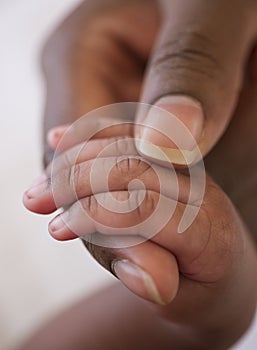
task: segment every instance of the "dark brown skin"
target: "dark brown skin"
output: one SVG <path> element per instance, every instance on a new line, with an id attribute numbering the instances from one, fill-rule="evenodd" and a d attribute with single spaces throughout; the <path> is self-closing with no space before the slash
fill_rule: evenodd
<path id="1" fill-rule="evenodd" d="M 168 27 L 162 32 L 148 72 L 148 76 L 143 92 L 144 101 L 152 103 L 162 95 L 178 93 L 188 94 L 201 101 L 205 112 L 205 141 L 200 145 L 204 155 L 213 146 L 233 115 L 233 120 L 226 134 L 206 160 L 207 168 L 216 181 L 233 200 L 253 234 L 257 236 L 254 205 L 257 188 L 254 180 L 245 188 L 243 177 L 257 178 L 255 161 L 249 161 L 249 155 L 256 160 L 257 153 L 255 112 L 257 108 L 256 97 L 257 89 L 254 54 L 249 62 L 247 71 L 243 70 L 250 54 L 257 31 L 251 16 L 257 12 L 253 2 L 235 1 L 230 18 L 219 16 L 231 11 L 230 3 L 225 1 L 210 2 L 190 1 L 191 11 L 186 12 L 200 16 L 200 26 L 197 31 L 203 31 L 208 40 L 204 50 L 197 38 L 193 22 L 186 33 L 179 30 L 192 21 L 184 11 L 189 5 L 179 1 L 159 2 L 167 8 L 166 13 L 174 27 Z M 103 334 L 106 349 L 132 349 L 141 349 L 143 341 L 147 339 L 148 349 L 225 349 L 243 334 L 249 325 L 255 310 L 256 296 L 256 252 L 245 228 L 222 192 L 210 180 L 210 184 L 216 188 L 214 198 L 212 191 L 206 193 L 206 208 L 211 214 L 213 222 L 221 216 L 219 209 L 229 208 L 227 220 L 236 223 L 237 229 L 231 228 L 227 237 L 235 239 L 234 249 L 243 253 L 234 254 L 229 243 L 225 255 L 220 257 L 214 248 L 218 240 L 218 232 L 212 232 L 213 242 L 211 248 L 213 264 L 209 271 L 214 272 L 213 266 L 222 259 L 224 264 L 212 291 L 200 291 L 181 273 L 179 292 L 170 305 L 163 307 L 156 306 L 151 308 L 120 286 L 116 286 L 76 306 L 55 320 L 31 340 L 23 349 L 101 349 L 104 341 L 98 334 Z M 117 1 L 105 1 L 105 7 L 101 1 L 84 3 L 56 32 L 46 46 L 43 59 L 47 83 L 46 117 L 45 132 L 54 126 L 71 122 L 94 108 L 118 101 L 138 101 L 142 88 L 142 82 L 145 77 L 144 71 L 159 31 L 162 7 L 158 10 L 154 1 Z M 111 261 L 117 256 L 127 257 L 144 266 L 147 260 L 134 249 L 122 252 L 93 247 L 89 247 L 95 258 L 109 270 Z M 180 44 L 168 47 L 165 41 L 169 33 L 174 36 L 170 40 L 173 44 L 181 34 Z M 198 45 L 201 53 L 195 53 L 188 61 L 187 54 Z M 51 160 L 52 152 L 47 145 L 45 156 L 46 164 Z M 42 212 L 39 205 L 36 210 L 34 204 L 25 203 L 30 210 Z M 56 344 L 57 335 L 64 327 L 67 331 Z M 71 138 L 67 145 L 67 150 L 78 141 Z M 234 34 L 235 27 L 239 34 L 244 26 L 243 35 L 237 38 Z M 123 329 L 124 314 L 126 316 L 126 336 Z M 202 262 L 206 262 L 211 256 L 207 253 Z M 125 131 L 116 130 L 114 134 L 120 135 Z M 167 242 L 160 244 L 168 251 Z M 219 205 L 213 204 L 213 197 Z M 208 22 L 210 13 L 213 19 Z M 107 134 L 99 137 L 112 137 Z M 109 330 L 106 324 L 113 325 Z M 172 53 L 174 46 L 178 51 Z M 164 65 L 163 58 L 168 58 Z M 213 23 L 219 24 L 215 29 Z M 233 113 L 237 104 L 237 111 Z"/>
<path id="2" fill-rule="evenodd" d="M 209 151 L 221 136 L 229 122 L 240 99 L 240 91 L 244 87 L 246 75 L 256 72 L 257 58 L 256 54 L 257 28 L 256 20 L 257 6 L 254 0 L 235 0 L 232 7 L 230 1 L 215 1 L 192 0 L 189 5 L 188 0 L 134 0 L 130 1 L 122 0 L 84 1 L 63 23 L 52 36 L 45 47 L 43 55 L 43 63 L 47 84 L 45 132 L 52 127 L 71 122 L 93 109 L 113 102 L 138 101 L 153 103 L 163 96 L 186 95 L 194 98 L 200 102 L 205 117 L 204 128 L 204 136 L 199 143 L 203 156 Z M 147 64 L 147 72 L 143 71 Z"/>

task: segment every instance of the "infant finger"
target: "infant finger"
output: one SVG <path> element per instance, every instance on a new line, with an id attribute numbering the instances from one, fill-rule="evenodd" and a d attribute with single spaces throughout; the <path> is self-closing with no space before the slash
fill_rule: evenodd
<path id="1" fill-rule="evenodd" d="M 148 225 L 147 220 L 154 212 L 159 203 L 160 194 L 152 191 L 120 191 L 122 192 L 102 193 L 84 198 L 74 204 L 65 212 L 56 217 L 49 225 L 49 231 L 54 238 L 61 240 L 71 239 L 84 236 L 98 232 L 105 235 L 116 236 L 130 236 L 147 235 L 153 229 L 152 224 Z M 160 209 L 170 212 L 175 203 L 170 199 L 162 197 L 163 207 Z M 160 214 L 159 212 L 157 223 L 159 227 Z M 146 224 L 142 225 L 146 220 Z"/>
<path id="2" fill-rule="evenodd" d="M 78 144 L 94 139 L 110 137 L 127 136 L 133 136 L 133 123 L 124 122 L 124 120 L 117 118 L 97 118 L 93 115 L 88 115 L 86 118 L 84 117 L 76 121 L 74 124 L 61 126 L 51 129 L 48 133 L 47 139 L 50 146 L 59 153 L 63 152 Z"/>
<path id="3" fill-rule="evenodd" d="M 52 163 L 47 167 L 46 171 L 49 175 L 58 173 L 60 170 L 74 166 L 76 164 L 84 162 L 99 157 L 110 157 L 130 155 L 138 155 L 138 153 L 135 146 L 134 139 L 128 136 L 120 136 L 122 137 L 117 137 L 97 139 L 91 140 L 77 145 L 55 157 Z"/>
<path id="4" fill-rule="evenodd" d="M 70 128 L 70 124 L 65 124 L 53 128 L 48 131 L 47 136 L 47 142 L 50 147 L 54 150 L 56 149 L 61 139 L 68 130 Z"/>
<path id="5" fill-rule="evenodd" d="M 180 173 L 176 173 L 171 169 L 163 168 L 157 165 L 144 161 L 141 157 L 133 156 L 126 156 L 124 157 L 117 157 L 99 158 L 87 161 L 83 163 L 77 164 L 70 168 L 64 169 L 50 178 L 46 179 L 41 183 L 29 189 L 24 196 L 24 204 L 31 211 L 39 213 L 50 213 L 61 207 L 71 204 L 80 199 L 94 194 L 113 191 L 146 189 L 158 192 L 168 197 L 179 201 L 185 203 L 197 202 L 201 197 L 202 192 L 201 189 L 202 185 L 200 177 L 195 176 L 196 180 L 195 187 L 191 186 L 190 178 L 186 175 Z"/>
<path id="6" fill-rule="evenodd" d="M 50 234 L 57 240 L 68 240 L 81 237 L 95 245 L 113 248 L 121 248 L 134 246 L 149 240 L 168 250 L 177 257 L 181 270 L 185 275 L 192 276 L 196 279 L 199 274 L 207 280 L 213 281 L 219 273 L 219 265 L 214 270 L 212 265 L 217 260 L 209 258 L 213 256 L 212 250 L 217 248 L 217 244 L 209 244 L 216 238 L 211 235 L 212 229 L 208 216 L 205 212 L 194 206 L 190 206 L 192 210 L 199 211 L 193 223 L 183 234 L 179 234 L 179 227 L 184 216 L 186 205 L 173 200 L 153 191 L 144 191 L 124 191 L 108 193 L 103 193 L 85 198 L 75 203 L 66 211 L 50 222 L 49 227 Z M 210 270 L 215 273 L 210 274 Z"/>

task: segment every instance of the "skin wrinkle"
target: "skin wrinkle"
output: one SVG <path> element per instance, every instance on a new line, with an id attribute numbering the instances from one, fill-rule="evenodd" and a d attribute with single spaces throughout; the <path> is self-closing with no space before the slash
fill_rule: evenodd
<path id="1" fill-rule="evenodd" d="M 111 263 L 108 259 L 106 262 L 105 258 L 107 257 L 109 260 L 109 254 L 103 256 L 105 257 L 102 257 L 101 256 L 102 249 L 100 247 L 96 246 L 95 246 L 92 254 L 97 258 L 101 257 L 101 261 L 101 264 L 106 267 L 106 266 L 109 267 Z M 190 262 L 191 265 L 194 261 L 195 260 L 200 257 L 201 254 L 204 253 L 205 249 L 209 243 L 210 235 L 209 233 L 207 241 L 205 244 L 203 248 L 196 257 L 193 258 L 192 262 Z M 90 201 L 85 201 L 86 203 L 86 207 L 84 204 L 84 209 L 88 211 L 88 207 L 90 207 Z M 138 216 L 142 218 L 142 216 L 140 208 L 137 207 Z M 196 274 L 188 274 L 190 277 L 191 278 Z M 96 203 L 94 203 L 94 207 L 96 206 L 97 208 L 98 204 Z M 112 250 L 115 257 L 115 250 Z M 95 209 L 93 212 L 93 217 L 95 214 Z M 160 247 L 164 247 L 161 245 L 160 245 L 157 243 Z M 91 251 L 92 249 L 92 244 L 91 246 Z M 187 276 L 187 274 L 183 274 L 186 276 Z M 90 214 L 92 215 L 92 211 Z M 107 250 L 110 251 L 110 249 Z"/>
<path id="2" fill-rule="evenodd" d="M 167 65 L 171 69 L 175 70 L 179 68 L 181 69 L 188 70 L 188 69 L 205 74 L 211 78 L 216 77 L 217 72 L 222 73 L 223 70 L 220 63 L 214 56 L 209 53 L 209 48 L 214 46 L 213 41 L 207 37 L 195 31 L 189 30 L 188 31 L 178 32 L 176 38 L 170 40 L 166 40 L 165 43 L 160 45 L 158 55 L 153 57 L 151 64 L 152 69 L 159 71 L 160 70 L 164 70 Z M 199 67 L 192 65 L 192 60 L 193 60 L 200 65 Z M 179 63 L 179 66 L 174 59 L 175 57 Z M 193 49 L 191 42 L 195 42 Z M 199 69 L 204 65 L 205 69 Z M 185 65 L 181 64 L 185 61 Z M 214 75 L 210 73 L 214 71 Z"/>
<path id="3" fill-rule="evenodd" d="M 190 74 L 195 73 L 200 73 L 212 79 L 217 76 L 215 70 L 213 75 L 210 71 L 210 66 L 206 65 L 206 63 L 203 67 L 203 62 L 198 58 L 205 57 L 209 57 L 209 55 L 203 53 L 199 50 L 188 49 L 184 49 L 178 52 L 167 53 L 153 61 L 153 67 L 156 66 L 156 71 L 159 72 L 165 71 L 168 66 L 170 71 L 180 70 L 184 72 L 188 71 Z M 195 64 L 197 65 L 193 65 L 193 61 Z M 190 65 L 187 63 L 190 62 Z"/>
<path id="4" fill-rule="evenodd" d="M 135 174 L 137 179 L 138 178 L 139 178 L 146 174 L 152 169 L 150 164 L 142 159 L 141 157 L 141 159 L 130 157 L 125 158 L 125 159 L 121 156 L 122 157 L 117 157 L 115 162 L 115 166 L 121 173 L 121 175 L 127 175 L 128 177 L 128 181 L 135 179 Z"/>
<path id="5" fill-rule="evenodd" d="M 89 213 L 90 217 L 92 217 L 94 221 L 96 216 L 97 218 L 97 210 L 91 211 L 93 210 L 88 210 L 88 206 L 93 203 L 93 207 L 96 207 L 96 210 L 99 206 L 102 207 L 94 196 L 88 196 L 90 197 L 86 197 L 79 201 L 82 205 L 83 209 Z M 134 214 L 137 213 L 137 221 L 141 222 L 147 220 L 147 218 L 153 213 L 149 212 L 145 213 L 145 208 L 147 204 L 146 200 L 145 199 L 141 205 L 142 206 L 137 206 L 133 211 Z M 130 194 L 128 191 L 118 191 L 120 192 L 115 192 L 115 199 L 119 201 L 120 200 L 124 200 L 124 193 L 125 195 L 125 200 L 129 200 Z M 146 197 L 150 196 L 150 193 L 151 193 L 153 199 L 154 198 L 153 194 L 157 194 L 158 196 L 158 193 L 152 191 L 148 191 L 146 192 L 150 192 L 148 195 L 146 193 Z M 139 191 L 132 191 L 136 193 L 136 199 L 139 204 L 139 198 Z M 101 194 L 103 195 L 107 194 L 110 192 L 105 192 Z"/>
<path id="6" fill-rule="evenodd" d="M 121 173 L 121 177 L 123 182 L 123 190 L 127 190 L 127 183 L 134 179 L 140 180 L 144 182 L 144 175 L 147 175 L 152 169 L 148 163 L 141 159 L 127 158 L 119 160 L 119 157 L 115 157 L 115 161 L 116 165 L 114 165 L 118 170 L 118 174 L 114 176 L 118 176 L 118 182 L 120 179 L 119 172 Z M 89 160 L 82 163 L 77 163 L 73 166 L 67 169 L 63 169 L 63 175 L 68 178 L 69 190 L 73 198 L 72 201 L 79 199 L 78 194 L 81 193 L 81 196 L 86 186 L 91 193 L 91 191 L 84 182 L 79 181 L 84 178 L 85 167 L 89 169 L 94 160 Z M 178 203 L 188 205 L 194 207 L 198 207 L 200 206 L 198 198 L 193 201 L 189 203 L 187 197 L 180 196 Z M 57 193 L 55 189 L 55 179 L 52 183 L 52 177 L 48 177 L 48 192 L 52 191 L 56 195 Z M 109 158 L 103 158 L 103 161 L 107 161 Z M 182 180 L 185 175 L 181 172 Z M 83 171 L 81 165 L 83 163 Z M 182 184 L 179 186 L 183 186 L 183 182 Z M 157 192 L 152 189 L 153 192 Z M 65 171 L 67 173 L 65 176 Z"/>
<path id="7" fill-rule="evenodd" d="M 68 181 L 69 187 L 75 194 L 74 200 L 77 200 L 78 198 L 77 194 L 79 191 L 80 178 L 84 175 L 83 174 L 81 170 L 81 166 L 80 163 L 78 163 L 68 169 Z"/>
<path id="8" fill-rule="evenodd" d="M 221 79 L 218 76 L 213 79 L 213 85 L 212 85 L 209 93 L 206 92 L 209 90 L 207 84 L 211 83 L 208 76 L 207 79 L 204 79 L 202 72 L 199 74 L 198 80 L 197 77 L 193 75 L 193 78 L 190 70 L 184 70 L 184 75 L 182 80 L 181 73 L 177 77 L 174 70 L 171 70 L 172 80 L 169 80 L 168 70 L 165 75 L 165 80 L 163 85 L 165 85 L 166 91 L 168 93 L 175 90 L 178 91 L 179 87 L 172 87 L 172 85 L 178 85 L 181 86 L 181 91 L 179 92 L 184 94 L 188 92 L 191 96 L 197 97 L 198 94 L 199 100 L 203 102 L 203 106 L 206 113 L 206 121 L 212 120 L 212 125 L 215 124 L 218 127 L 218 125 L 222 125 L 222 119 L 225 120 L 226 119 L 227 111 L 226 108 L 215 108 L 215 105 L 219 106 L 226 105 L 229 105 L 230 100 L 232 100 L 231 95 L 228 94 L 231 91 L 233 92 L 236 88 L 234 86 L 229 86 L 229 83 L 225 84 L 225 81 L 229 82 L 228 76 L 226 80 L 226 76 L 222 77 L 222 83 L 216 80 Z M 214 319 L 216 321 L 219 321 L 217 324 L 220 325 L 217 312 L 221 308 L 224 311 L 224 325 L 227 321 L 230 324 L 228 326 L 230 331 L 233 329 L 233 322 L 236 319 L 239 321 L 237 322 L 241 327 L 243 325 L 242 329 L 245 329 L 246 324 L 249 322 L 242 322 L 246 315 L 244 314 L 245 307 L 246 305 L 243 305 L 243 308 L 241 303 L 238 303 L 238 300 L 235 301 L 231 298 L 232 308 L 226 308 L 226 302 L 223 301 L 223 305 L 221 304 L 220 297 L 222 299 L 225 294 L 225 300 L 230 298 L 230 295 L 226 295 L 227 289 L 229 292 L 228 294 L 233 294 L 235 289 L 241 291 L 243 294 L 239 294 L 240 297 L 242 295 L 243 298 L 247 299 L 247 302 L 244 304 L 253 305 L 253 298 L 244 288 L 246 286 L 246 289 L 248 285 L 253 286 L 254 291 L 253 280 L 247 280 L 247 274 L 251 275 L 254 271 L 252 271 L 253 264 L 248 264 L 249 261 L 247 259 L 249 257 L 247 255 L 245 257 L 247 260 L 245 269 L 239 266 L 240 273 L 242 273 L 239 280 L 236 277 L 234 281 L 237 285 L 235 287 L 234 282 L 233 285 L 229 284 L 224 284 L 221 286 L 221 284 L 218 284 L 218 289 L 221 289 L 213 292 L 219 292 L 214 295 L 208 294 L 208 292 L 204 292 L 205 294 L 200 295 L 202 297 L 194 299 L 199 290 L 197 286 L 191 290 L 189 288 L 190 301 L 192 297 L 192 302 L 194 302 L 193 309 L 190 308 L 191 305 L 186 304 L 187 303 L 187 298 L 183 300 L 182 298 L 182 306 L 184 303 L 189 306 L 189 312 L 184 312 L 184 315 L 189 316 L 189 322 L 195 325 L 195 321 L 194 318 L 196 315 L 190 320 L 190 311 L 191 313 L 198 309 L 201 314 L 201 308 L 207 305 L 202 303 L 203 300 L 206 301 L 208 306 L 215 316 Z M 77 84 L 76 79 L 73 79 L 71 83 L 67 81 L 63 83 L 63 80 L 60 81 L 60 86 L 67 84 L 68 85 L 67 91 L 61 90 L 64 91 L 60 93 L 60 89 L 55 85 L 55 87 L 51 93 L 52 105 L 50 107 L 48 106 L 47 115 L 46 117 L 49 118 L 48 126 L 51 126 L 53 118 L 57 115 L 57 119 L 60 122 L 64 120 L 63 116 L 61 115 L 65 109 L 64 115 L 66 114 L 66 116 L 75 116 L 80 113 L 80 111 L 87 108 L 87 104 L 86 103 L 81 107 L 81 99 L 83 101 L 84 95 L 86 97 L 88 92 L 87 90 L 87 85 L 90 86 L 92 91 L 98 92 L 97 87 L 94 87 L 94 84 L 92 84 L 92 81 L 86 81 L 84 87 L 80 79 Z M 233 15 L 239 14 L 241 16 L 241 13 L 237 11 L 240 10 L 239 4 L 243 7 L 247 7 L 243 1 L 237 1 L 236 4 L 230 2 L 224 3 L 224 1 L 217 1 L 217 2 L 204 2 L 204 1 L 196 1 L 196 11 L 195 12 L 199 16 L 199 27 L 201 27 L 201 23 L 205 24 L 210 20 L 211 31 L 214 29 L 219 31 L 220 27 L 222 29 L 222 22 L 228 13 L 231 16 L 231 20 Z M 216 234 L 222 234 L 222 232 L 214 232 L 213 239 L 214 239 L 213 252 L 215 253 L 213 257 L 214 265 L 217 263 L 217 265 L 223 262 L 218 260 L 219 257 L 216 256 L 215 245 L 221 245 L 223 247 L 223 252 L 220 253 L 225 254 L 226 250 L 227 238 L 229 240 L 229 230 L 230 229 L 229 225 L 226 225 L 223 223 L 220 224 L 219 228 L 214 221 L 212 228 L 213 230 L 221 230 L 224 229 L 226 230 L 226 237 L 223 236 L 218 236 L 218 240 L 215 241 Z M 199 46 L 192 45 L 192 49 L 186 52 L 185 58 L 182 58 L 183 62 L 180 65 L 177 63 L 180 58 L 176 57 L 174 67 L 184 67 L 184 61 L 190 60 L 199 54 L 198 49 L 201 52 L 205 47 L 209 53 L 208 42 L 205 42 L 204 39 L 201 41 L 200 38 L 194 40 L 199 42 Z M 117 258 L 117 255 L 120 253 L 117 251 L 110 251 L 105 249 L 101 251 L 101 248 L 98 247 L 92 248 L 92 242 L 91 242 L 91 250 L 94 250 L 94 253 L 97 259 L 100 260 L 100 262 L 109 265 L 108 269 L 110 270 L 110 260 Z M 215 215 L 219 216 L 218 219 L 226 219 L 223 217 L 222 207 L 219 206 L 219 199 L 222 200 L 222 192 L 216 189 L 221 196 L 221 198 L 215 198 L 215 193 L 210 193 L 208 195 L 210 199 L 214 199 L 213 203 L 206 201 L 203 203 L 211 208 L 210 209 L 216 206 L 218 208 L 214 209 Z M 228 49 L 227 51 L 231 52 L 235 62 L 239 58 L 240 54 L 243 56 L 244 55 L 242 48 L 240 48 L 240 43 L 236 43 L 235 47 L 232 47 L 228 39 L 227 42 L 224 41 L 225 45 L 223 46 Z M 156 82 L 155 76 L 147 85 L 157 86 L 158 90 L 154 91 L 153 95 L 149 97 L 149 100 L 154 100 L 157 99 L 159 93 L 166 93 L 162 90 L 162 84 L 159 84 Z M 76 91 L 77 94 L 72 94 L 72 105 L 62 107 L 61 113 L 57 104 L 56 101 L 59 100 L 64 101 L 65 99 L 65 95 L 68 96 L 71 95 L 69 92 Z M 223 34 L 224 36 L 229 32 L 232 32 L 233 37 L 231 43 L 234 41 L 238 41 L 233 39 L 236 38 L 237 39 L 236 32 L 233 33 L 233 29 L 237 29 L 239 38 L 238 39 L 239 41 L 243 34 L 240 33 L 241 28 L 240 22 L 237 27 L 239 27 L 239 31 L 238 28 L 234 28 L 235 26 L 228 25 L 225 22 L 223 24 L 226 24 L 226 30 Z M 183 10 L 183 1 L 180 0 L 173 2 L 173 5 L 175 3 L 175 8 L 173 7 L 174 21 L 179 19 L 179 16 L 183 16 L 185 13 L 178 11 L 176 16 L 176 5 L 178 10 L 181 5 Z M 52 84 L 49 83 L 48 85 L 49 88 L 53 84 L 64 76 L 60 74 L 60 68 L 59 71 L 59 79 L 55 69 L 52 67 L 52 74 L 51 74 L 51 69 L 49 69 L 48 75 L 52 75 L 52 77 L 47 76 L 52 79 Z M 118 74 L 117 74 L 117 85 L 111 86 L 108 92 L 108 98 L 114 93 L 114 99 L 117 99 L 120 95 L 117 96 L 117 89 L 116 86 L 119 87 Z M 212 139 L 212 137 L 216 140 L 218 139 L 218 134 L 220 135 L 221 129 L 225 129 L 222 126 L 218 132 L 216 130 L 213 126 L 209 133 L 206 133 L 207 136 Z M 83 55 L 79 55 L 76 57 L 75 61 L 69 60 L 69 65 L 72 62 L 75 66 L 78 59 L 80 62 L 79 65 L 83 65 Z M 202 316 L 203 327 L 208 327 L 205 322 L 209 320 L 209 316 L 204 310 Z M 219 348 L 219 346 L 216 346 L 216 343 L 212 341 L 217 339 L 210 337 L 212 340 L 205 343 L 203 339 L 200 340 L 203 341 L 203 344 L 208 344 L 208 347 L 210 343 L 210 346 L 214 345 L 213 348 Z M 122 17 L 122 12 L 120 13 L 120 18 L 123 18 L 124 24 L 129 17 L 130 23 L 132 18 L 132 24 L 134 19 L 133 16 L 132 17 L 127 14 L 124 17 Z M 88 23 L 88 17 L 91 17 L 87 14 L 87 6 L 83 7 L 87 17 L 84 18 L 84 28 L 86 28 L 86 21 Z M 61 54 L 59 57 L 57 56 L 56 62 L 61 66 L 63 63 L 63 58 Z M 205 227 L 205 222 L 199 221 L 199 230 L 204 230 Z M 149 39 L 143 40 L 140 35 L 143 30 L 136 33 L 135 39 L 140 38 L 141 42 Z M 72 71 L 75 77 L 76 72 L 81 72 L 81 67 L 77 66 Z M 96 75 L 96 79 L 100 80 L 101 83 L 107 84 L 109 82 Z M 230 220 L 233 221 L 234 218 L 236 218 L 236 215 L 234 216 L 233 212 L 232 213 L 228 212 Z M 189 240 L 189 248 L 190 248 L 190 244 L 193 247 L 197 246 L 197 242 L 191 241 Z M 130 75 L 128 74 L 127 79 L 125 74 L 125 79 L 123 78 L 123 74 L 121 84 L 124 80 L 126 81 L 129 80 Z M 199 244 L 200 248 L 203 248 L 205 242 L 200 241 Z M 244 230 L 239 230 L 239 233 L 241 232 L 243 239 L 248 240 L 244 237 Z M 223 62 L 226 62 L 225 57 L 221 56 L 221 66 Z M 214 42 L 210 44 L 210 49 L 212 46 L 213 48 L 217 46 Z M 98 101 L 100 105 L 102 103 L 102 97 L 100 93 L 99 96 L 100 96 L 99 101 Z M 227 164 L 226 162 L 216 162 L 216 167 L 219 164 Z M 240 251 L 240 249 L 233 246 L 234 251 Z M 187 85 L 185 89 L 182 89 L 183 82 Z M 215 18 L 219 18 L 220 22 L 216 24 Z M 208 31 L 209 27 L 206 28 L 206 36 L 208 36 L 209 31 Z M 85 75 L 87 79 L 88 77 L 93 78 L 91 77 L 91 71 L 88 75 Z M 172 10 L 172 2 L 168 0 L 167 4 L 170 4 Z M 92 96 L 87 97 L 87 102 L 91 100 Z M 212 99 L 213 96 L 217 95 L 217 99 L 215 100 Z M 204 338 L 204 334 L 200 334 L 199 338 Z M 233 311 L 236 308 L 240 311 L 238 313 Z M 211 237 L 208 237 L 207 233 L 205 238 L 210 240 Z M 192 27 L 188 26 L 188 31 L 192 30 Z M 229 67 L 229 72 L 233 72 L 233 69 Z M 182 186 L 186 185 L 186 181 L 184 182 L 182 181 Z M 99 9 L 100 1 L 96 2 Z M 232 67 L 232 59 L 228 55 L 231 62 L 231 67 Z M 191 7 L 193 15 L 194 14 L 194 8 Z M 113 61 L 109 61 L 108 64 L 113 64 Z M 213 144 L 207 149 L 208 152 L 210 148 L 212 148 Z M 185 248 L 185 253 L 188 253 L 188 249 Z M 57 94 L 53 94 L 54 90 L 58 92 Z M 184 290 L 185 294 L 188 293 L 188 290 Z M 79 14 L 80 18 L 83 18 L 82 14 Z M 123 85 L 122 85 L 120 91 L 123 91 Z M 208 226 L 207 222 L 208 218 L 206 218 L 206 226 Z M 223 290 L 224 285 L 227 288 L 226 290 Z M 212 308 L 213 303 L 215 304 L 215 308 Z M 135 13 L 137 13 L 138 8 L 135 9 Z M 87 71 L 82 67 L 84 73 Z M 129 92 L 127 92 L 129 94 L 131 93 L 131 86 Z M 131 2 L 128 3 L 128 9 L 131 3 Z M 73 16 L 73 23 L 76 23 Z M 207 345 L 201 346 L 204 349 Z M 146 15 L 143 13 L 142 19 Z M 95 67 L 90 67 L 92 71 Z M 126 89 L 124 89 L 126 96 L 129 96 L 126 94 Z M 120 333 L 117 331 L 116 337 Z M 191 346 L 183 347 L 187 349 Z M 210 15 L 214 13 L 213 18 Z M 182 45 L 181 42 L 176 45 Z M 151 62 L 150 62 L 149 68 L 151 68 Z M 165 81 L 167 80 L 167 85 L 165 85 Z M 116 101 L 107 101 L 111 103 Z M 231 235 L 234 235 L 234 232 L 231 232 Z M 192 256 L 189 255 L 189 261 Z M 228 315 L 228 321 L 225 316 Z M 81 7 L 78 12 L 82 11 Z M 89 109 L 92 108 L 92 105 L 90 105 Z M 206 248 L 207 249 L 208 243 L 206 243 Z M 94 4 L 94 0 L 90 2 Z M 104 3 L 107 8 L 109 6 Z M 83 35 L 87 35 L 84 31 Z M 119 45 L 117 41 L 115 45 Z M 76 100 L 76 96 L 80 97 Z M 235 19 L 240 18 L 235 16 Z M 67 68 L 64 69 L 64 74 Z M 237 72 L 234 72 L 237 77 Z M 186 83 L 186 78 L 189 81 Z M 212 212 L 209 212 L 210 217 Z M 235 240 L 237 240 L 237 237 L 234 237 Z M 207 259 L 207 264 L 210 261 Z M 187 287 L 190 287 L 190 282 Z M 139 25 L 140 25 L 140 18 L 139 18 Z M 58 119 L 58 112 L 60 116 Z M 220 115 L 222 118 L 218 119 Z M 224 8 L 223 12 L 220 11 Z M 203 153 L 206 151 L 204 148 Z M 227 247 L 232 249 L 231 246 Z M 229 35 L 226 36 L 229 39 Z M 110 90 L 116 90 L 114 92 Z M 72 122 L 72 118 L 69 119 Z M 224 332 L 224 336 L 227 334 Z M 188 3 L 185 1 L 184 4 Z M 68 58 L 64 57 L 65 60 Z M 199 347 L 196 346 L 197 350 Z M 230 13 L 228 11 L 232 10 Z M 215 29 L 214 25 L 217 27 Z M 79 30 L 81 30 L 81 25 Z M 186 26 L 181 26 L 182 28 Z M 176 308 L 176 303 L 175 303 L 175 308 Z M 147 1 L 144 3 L 147 4 Z M 217 55 L 218 58 L 220 55 Z M 137 71 L 140 72 L 140 69 Z M 162 83 L 162 80 L 159 81 Z M 78 90 L 75 89 L 78 87 Z M 93 108 L 96 107 L 93 105 Z M 209 111 L 206 107 L 209 108 Z M 208 124 L 205 125 L 208 127 Z M 221 342 L 222 344 L 224 339 Z M 201 10 L 201 11 L 197 11 L 197 10 Z M 114 20 L 116 17 L 114 16 Z M 234 24 L 232 22 L 230 24 Z M 72 48 L 77 49 L 75 47 Z M 67 54 L 69 50 L 67 50 Z M 146 56 L 147 59 L 148 54 Z M 65 64 L 67 64 L 67 60 Z M 124 69 L 126 66 L 124 65 Z M 178 81 L 176 82 L 176 78 Z M 215 119 L 217 115 L 217 119 Z M 246 314 L 248 314 L 246 310 Z M 240 316 L 240 312 L 242 315 Z M 236 339 L 232 337 L 232 339 Z M 221 124 L 219 123 L 220 120 Z M 116 3 L 118 3 L 119 0 Z M 144 27 L 147 28 L 147 26 Z M 122 41 L 122 38 L 120 39 Z M 110 68 L 113 69 L 113 67 Z M 138 78 L 140 80 L 140 77 Z M 244 115 L 244 113 L 241 114 Z M 253 260 L 250 261 L 253 262 Z M 226 262 L 223 263 L 226 264 Z M 235 266 L 232 267 L 235 268 Z M 237 331 L 234 332 L 237 333 Z"/>
<path id="9" fill-rule="evenodd" d="M 154 198 L 155 198 L 150 191 L 146 191 L 145 195 L 145 199 L 141 206 L 140 204 L 139 191 L 137 191 L 136 201 L 137 203 L 136 209 L 137 215 L 139 219 L 139 222 L 143 222 L 143 221 L 147 220 L 154 210 L 158 202 L 156 203 Z M 148 212 L 147 218 L 145 218 L 145 209 L 149 210 L 149 197 L 150 199 L 150 209 L 153 209 L 149 211 Z"/>

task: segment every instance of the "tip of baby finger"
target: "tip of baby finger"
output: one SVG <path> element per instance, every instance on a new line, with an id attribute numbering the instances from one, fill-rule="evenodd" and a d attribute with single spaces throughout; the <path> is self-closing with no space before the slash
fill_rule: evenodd
<path id="1" fill-rule="evenodd" d="M 48 230 L 51 236 L 56 240 L 60 241 L 64 241 L 76 239 L 78 238 L 78 235 L 77 235 L 70 230 L 65 224 L 60 217 L 59 215 L 58 217 L 51 221 L 48 226 Z"/>
<path id="2" fill-rule="evenodd" d="M 57 146 L 60 141 L 60 140 L 68 129 L 69 127 L 69 125 L 61 125 L 63 126 L 58 126 L 53 128 L 48 131 L 47 137 L 47 141 L 49 145 L 52 149 L 56 149 Z"/>
<path id="3" fill-rule="evenodd" d="M 39 214 L 50 214 L 56 210 L 56 206 L 48 201 L 46 202 L 45 200 L 41 199 L 32 198 L 27 191 L 23 194 L 22 201 L 22 202 L 25 207 L 25 208 L 34 213 Z"/>
<path id="4" fill-rule="evenodd" d="M 57 234 L 51 233 L 49 230 L 50 235 L 54 240 L 62 242 L 63 241 L 68 241 L 76 239 L 80 238 L 77 235 L 73 234 L 73 235 L 65 233 L 61 234 Z"/>

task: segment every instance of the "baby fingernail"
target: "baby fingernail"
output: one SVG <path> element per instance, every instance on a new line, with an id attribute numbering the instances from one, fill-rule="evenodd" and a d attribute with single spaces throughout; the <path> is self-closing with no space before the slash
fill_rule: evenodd
<path id="1" fill-rule="evenodd" d="M 62 230 L 63 227 L 65 227 L 65 223 L 61 215 L 58 216 L 52 220 L 49 224 L 49 229 L 51 233 L 55 233 Z"/>
<path id="2" fill-rule="evenodd" d="M 153 302 L 157 304 L 163 305 L 166 303 L 162 299 L 160 295 L 156 285 L 153 279 L 148 272 L 147 272 L 140 267 L 132 263 L 128 260 L 124 259 L 125 260 L 117 260 L 112 263 L 112 269 L 115 274 L 121 281 L 126 287 L 139 296 L 143 298 Z"/>
<path id="3" fill-rule="evenodd" d="M 49 144 L 54 144 L 59 141 L 64 134 L 68 129 L 69 127 L 69 125 L 64 125 L 62 126 L 56 127 L 51 129 L 48 133 L 47 135 L 47 139 Z"/>
<path id="4" fill-rule="evenodd" d="M 47 186 L 47 177 L 46 175 L 42 175 L 37 179 L 35 181 L 28 191 L 27 190 L 26 194 L 29 199 L 33 199 L 39 196 L 46 190 Z"/>

